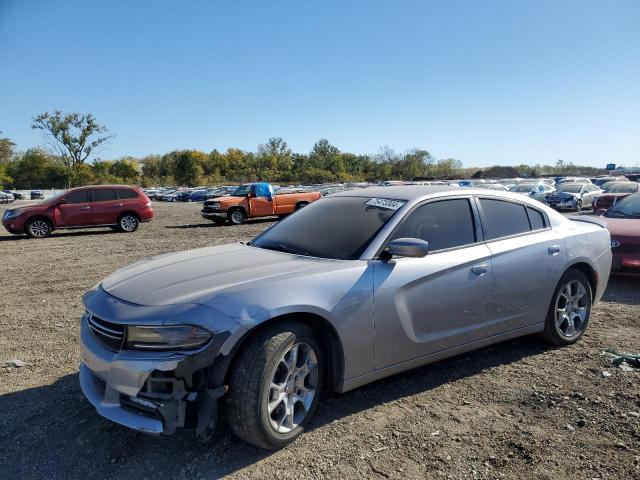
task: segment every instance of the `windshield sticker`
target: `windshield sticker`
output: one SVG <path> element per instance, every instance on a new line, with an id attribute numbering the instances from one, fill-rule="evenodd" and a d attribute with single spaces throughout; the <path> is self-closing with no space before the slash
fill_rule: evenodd
<path id="1" fill-rule="evenodd" d="M 373 198 L 366 202 L 366 205 L 387 209 L 393 210 L 397 210 L 403 206 L 407 202 L 400 201 L 381 198 Z"/>

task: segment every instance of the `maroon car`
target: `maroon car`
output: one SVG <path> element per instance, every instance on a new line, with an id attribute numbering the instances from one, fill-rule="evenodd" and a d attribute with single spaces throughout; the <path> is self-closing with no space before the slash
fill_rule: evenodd
<path id="1" fill-rule="evenodd" d="M 3 217 L 3 225 L 12 234 L 26 234 L 32 237 L 39 238 L 47 237 L 54 229 L 62 229 L 100 227 L 108 226 L 123 232 L 134 232 L 140 223 L 149 221 L 154 217 L 151 203 L 142 190 L 136 187 L 118 185 L 116 186 L 88 186 L 68 190 L 54 196 L 36 205 L 5 210 Z"/>
<path id="2" fill-rule="evenodd" d="M 596 212 L 600 209 L 608 209 L 619 201 L 628 196 L 639 191 L 640 191 L 640 184 L 629 181 L 622 182 L 609 182 L 603 186 L 604 193 L 595 198 L 592 205 L 594 210 Z"/>
<path id="3" fill-rule="evenodd" d="M 603 216 L 606 221 L 608 229 L 611 235 L 611 243 L 613 256 L 612 265 L 612 274 L 635 276 L 640 276 L 640 193 L 635 193 L 618 202 L 611 208 L 605 212 Z"/>

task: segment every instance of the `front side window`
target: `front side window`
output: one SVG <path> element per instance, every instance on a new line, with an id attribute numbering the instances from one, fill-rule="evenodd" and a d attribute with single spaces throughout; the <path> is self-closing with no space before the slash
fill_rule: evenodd
<path id="1" fill-rule="evenodd" d="M 480 199 L 480 203 L 483 213 L 483 225 L 485 236 L 485 240 L 491 240 L 499 238 L 524 233 L 531 230 L 526 210 L 523 205 L 501 200 L 485 199 Z"/>
<path id="2" fill-rule="evenodd" d="M 472 244 L 476 242 L 475 225 L 470 203 L 468 199 L 452 199 L 448 200 L 430 202 L 415 209 L 393 234 L 393 238 L 418 238 L 428 242 L 430 252 Z"/>
<path id="3" fill-rule="evenodd" d="M 116 193 L 114 189 L 105 188 L 93 189 L 93 202 L 111 201 L 116 200 Z"/>
<path id="4" fill-rule="evenodd" d="M 69 204 L 84 203 L 89 202 L 89 189 L 83 189 L 81 190 L 76 190 L 69 193 L 65 195 L 65 202 Z"/>
<path id="5" fill-rule="evenodd" d="M 303 209 L 286 218 L 255 238 L 250 244 L 255 247 L 317 257 L 344 260 L 354 260 L 359 258 L 379 232 L 405 202 L 396 200 L 361 197 L 328 197 L 312 203 Z"/>

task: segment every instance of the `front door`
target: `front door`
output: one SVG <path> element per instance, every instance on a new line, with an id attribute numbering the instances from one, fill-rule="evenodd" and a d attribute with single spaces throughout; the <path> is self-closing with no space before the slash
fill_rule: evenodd
<path id="1" fill-rule="evenodd" d="M 61 226 L 65 227 L 69 227 L 91 225 L 92 221 L 92 215 L 89 194 L 91 190 L 86 189 L 73 190 L 63 197 L 63 202 L 58 207 L 57 223 Z"/>
<path id="2" fill-rule="evenodd" d="M 388 261 L 374 260 L 374 303 L 375 369 L 382 368 L 442 351 L 485 338 L 486 308 L 491 294 L 491 252 L 482 242 L 477 216 L 469 197 L 434 201 L 419 206 L 410 213 L 390 238 L 419 238 L 429 242 L 430 248 L 428 255 L 422 258 L 395 258 Z"/>
<path id="3" fill-rule="evenodd" d="M 252 217 L 269 216 L 275 214 L 274 209 L 273 193 L 269 187 L 256 188 L 255 184 L 252 188 L 249 200 L 249 216 Z"/>

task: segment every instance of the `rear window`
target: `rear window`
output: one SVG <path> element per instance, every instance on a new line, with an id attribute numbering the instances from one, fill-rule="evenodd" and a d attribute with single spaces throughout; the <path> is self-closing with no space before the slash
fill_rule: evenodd
<path id="1" fill-rule="evenodd" d="M 138 194 L 135 190 L 131 189 L 117 189 L 117 195 L 119 199 L 130 199 L 137 198 Z"/>
<path id="2" fill-rule="evenodd" d="M 483 211 L 483 226 L 486 240 L 490 240 L 503 237 L 524 233 L 531 230 L 525 206 L 507 201 L 488 199 L 480 199 L 480 203 Z"/>
<path id="3" fill-rule="evenodd" d="M 111 201 L 116 200 L 116 194 L 114 189 L 104 188 L 98 189 L 93 189 L 93 201 L 96 202 L 107 201 Z"/>

